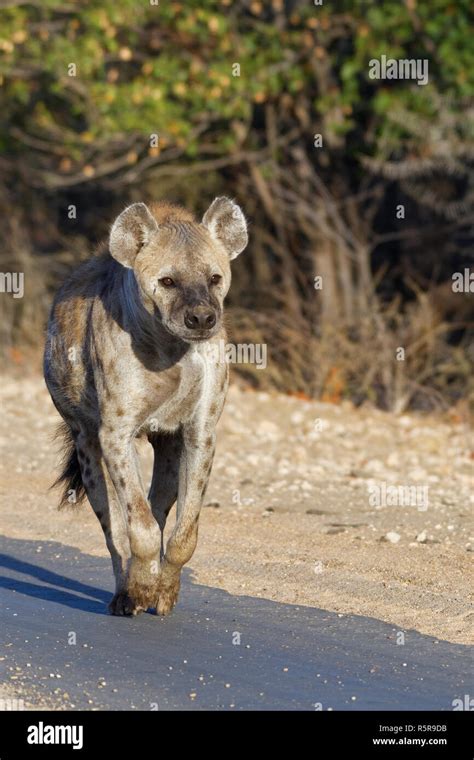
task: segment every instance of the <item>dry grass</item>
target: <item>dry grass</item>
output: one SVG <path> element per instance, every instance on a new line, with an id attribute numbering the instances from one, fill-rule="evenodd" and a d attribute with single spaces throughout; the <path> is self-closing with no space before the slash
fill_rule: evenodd
<path id="1" fill-rule="evenodd" d="M 267 342 L 268 368 L 263 371 L 252 365 L 236 366 L 237 373 L 255 387 L 290 392 L 335 403 L 347 398 L 358 404 L 366 402 L 398 414 L 409 408 L 425 410 L 446 409 L 462 400 L 474 403 L 473 366 L 474 355 L 469 350 L 469 334 L 458 345 L 451 345 L 447 339 L 455 326 L 443 320 L 426 294 L 421 294 L 401 312 L 397 299 L 386 307 L 377 306 L 355 327 L 348 328 L 330 324 L 318 325 L 318 330 L 312 330 L 303 319 L 299 325 L 282 312 L 257 313 L 250 310 L 232 309 L 229 319 L 232 324 L 232 340 L 237 343 Z"/>
<path id="2" fill-rule="evenodd" d="M 250 303 L 250 307 L 232 306 L 227 311 L 230 338 L 233 343 L 265 344 L 267 348 L 267 365 L 264 371 L 254 364 L 236 365 L 235 371 L 243 381 L 256 388 L 269 389 L 335 402 L 348 398 L 357 404 L 368 403 L 399 413 L 409 408 L 427 410 L 448 408 L 461 400 L 474 401 L 473 368 L 472 333 L 457 296 L 453 314 L 452 300 L 440 297 L 449 290 L 449 284 L 427 293 L 411 283 L 413 299 L 403 303 L 399 297 L 383 305 L 371 286 L 360 299 L 356 291 L 354 301 L 368 303 L 351 321 L 335 318 L 334 313 L 327 313 L 311 288 L 306 291 L 301 285 L 308 277 L 298 259 L 281 263 L 276 271 L 272 270 L 258 239 L 237 275 L 233 290 L 233 304 Z M 0 349 L 4 362 L 39 368 L 46 321 L 52 294 L 71 268 L 87 255 L 88 245 L 84 237 L 56 240 L 56 253 L 34 254 L 27 226 L 18 210 L 3 203 L 2 211 L 6 226 L 1 271 L 24 272 L 25 298 L 16 299 L 10 294 L 0 295 Z M 287 273 L 283 288 L 269 286 L 271 282 L 277 282 L 283 270 Z M 343 294 L 335 289 L 334 299 L 342 299 Z M 400 349 L 404 350 L 404 359 L 399 361 Z"/>

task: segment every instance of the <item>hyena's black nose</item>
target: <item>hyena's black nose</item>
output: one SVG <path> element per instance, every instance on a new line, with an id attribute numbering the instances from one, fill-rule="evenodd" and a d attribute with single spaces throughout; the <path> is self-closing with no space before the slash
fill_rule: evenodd
<path id="1" fill-rule="evenodd" d="M 216 323 L 216 316 L 214 311 L 209 307 L 204 305 L 200 305 L 186 311 L 184 318 L 185 325 L 190 329 L 211 329 Z"/>

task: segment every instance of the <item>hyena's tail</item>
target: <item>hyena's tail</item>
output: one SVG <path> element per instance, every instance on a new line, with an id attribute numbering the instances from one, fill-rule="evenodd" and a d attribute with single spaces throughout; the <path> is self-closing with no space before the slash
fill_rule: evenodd
<path id="1" fill-rule="evenodd" d="M 61 422 L 56 432 L 56 438 L 60 439 L 62 443 L 62 472 L 50 488 L 52 488 L 63 485 L 63 490 L 59 506 L 60 508 L 69 504 L 79 504 L 84 498 L 86 493 L 82 479 L 78 457 L 75 445 L 69 425 L 65 422 Z"/>

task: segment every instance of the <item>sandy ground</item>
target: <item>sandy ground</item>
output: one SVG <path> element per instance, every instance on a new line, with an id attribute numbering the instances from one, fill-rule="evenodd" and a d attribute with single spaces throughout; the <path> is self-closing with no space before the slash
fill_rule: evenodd
<path id="1" fill-rule="evenodd" d="M 317 607 L 331 611 L 367 615 L 395 625 L 401 631 L 412 629 L 452 642 L 471 643 L 474 617 L 472 601 L 473 501 L 473 443 L 466 424 L 456 415 L 442 417 L 394 416 L 379 411 L 305 401 L 291 397 L 245 391 L 233 385 L 219 427 L 217 456 L 201 520 L 199 545 L 190 563 L 196 581 L 228 592 Z M 107 556 L 101 529 L 88 504 L 57 512 L 57 495 L 47 490 L 56 473 L 58 451 L 51 439 L 58 418 L 41 378 L 2 378 L 0 394 L 1 416 L 1 529 L 6 536 L 34 540 L 56 540 L 89 553 Z M 418 486 L 418 500 L 409 506 L 370 504 L 370 488 L 382 486 Z M 141 452 L 145 471 L 149 471 L 151 448 L 145 443 Z"/>

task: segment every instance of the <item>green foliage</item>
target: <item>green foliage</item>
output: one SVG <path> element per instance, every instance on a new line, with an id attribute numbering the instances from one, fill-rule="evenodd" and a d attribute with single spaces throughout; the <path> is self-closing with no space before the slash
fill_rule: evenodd
<path id="1" fill-rule="evenodd" d="M 4 10 L 0 36 L 2 119 L 0 142 L 11 155 L 23 150 L 22 133 L 55 145 L 48 161 L 46 145 L 33 151 L 32 166 L 51 177 L 74 175 L 91 165 L 95 170 L 120 141 L 136 135 L 137 159 L 146 155 L 149 134 L 160 134 L 160 148 L 177 148 L 192 160 L 201 155 L 200 142 L 213 144 L 213 156 L 228 155 L 240 149 L 242 131 L 231 127 L 238 121 L 247 129 L 258 106 L 273 101 L 290 114 L 303 92 L 312 105 L 307 139 L 320 124 L 330 142 L 333 137 L 351 154 L 386 155 L 395 147 L 403 153 L 405 133 L 390 117 L 393 109 L 408 108 L 412 115 L 428 116 L 434 93 L 450 98 L 452 111 L 462 112 L 463 100 L 473 94 L 474 49 L 469 21 L 469 0 L 408 0 L 378 4 L 360 0 L 345 0 L 314 7 L 310 2 L 296 3 L 294 11 L 284 17 L 281 2 L 243 4 L 238 11 L 229 0 L 192 0 L 151 4 L 145 0 L 90 0 L 74 5 L 57 0 L 46 0 L 40 4 L 13 6 Z M 383 55 L 399 58 L 421 57 L 429 60 L 430 86 L 402 81 L 375 81 L 368 78 L 368 61 Z M 427 145 L 410 135 L 409 151 L 423 153 Z M 370 121 L 370 135 L 359 129 L 355 139 L 354 128 Z M 77 77 L 67 75 L 70 63 L 76 66 Z M 240 64 L 240 76 L 234 76 L 233 64 Z M 157 163 L 167 156 L 155 155 Z"/>
<path id="2" fill-rule="evenodd" d="M 199 213 L 213 196 L 224 192 L 240 199 L 251 222 L 251 244 L 234 268 L 232 297 L 243 313 L 235 337 L 240 342 L 267 341 L 273 361 L 269 384 L 313 395 L 324 391 L 327 376 L 347 376 L 358 399 L 397 396 L 400 370 L 390 376 L 395 346 L 413 345 L 414 366 L 408 368 L 405 399 L 426 383 L 438 394 L 437 367 L 443 355 L 450 356 L 448 329 L 433 356 L 432 335 L 435 313 L 427 312 L 425 294 L 419 298 L 419 309 L 406 315 L 397 311 L 411 296 L 400 294 L 400 273 L 410 260 L 409 282 L 444 281 L 448 292 L 453 265 L 462 267 L 468 246 L 454 232 L 466 229 L 474 205 L 474 184 L 472 171 L 474 64 L 469 0 L 327 0 L 321 7 L 308 0 L 160 0 L 157 6 L 146 0 L 10 0 L 3 0 L 0 34 L 0 201 L 14 271 L 30 271 L 29 280 L 38 284 L 36 320 L 24 317 L 21 300 L 14 302 L 8 332 L 16 340 L 19 325 L 42 327 L 46 304 L 44 277 L 55 286 L 77 259 L 90 255 L 90 242 L 104 237 L 115 212 L 129 200 L 165 198 L 182 202 Z M 370 60 L 381 57 L 428 60 L 430 84 L 369 78 Z M 453 361 L 450 397 L 461 396 L 466 373 L 461 347 L 461 362 Z M 404 229 L 394 218 L 394 203 L 412 201 Z M 65 210 L 72 202 L 80 208 L 77 220 L 65 223 Z M 313 277 L 323 271 L 327 286 L 315 297 Z M 458 325 L 468 322 L 457 298 Z M 323 136 L 323 151 L 314 146 L 314 134 Z M 367 346 L 379 361 L 367 361 Z M 320 358 L 330 357 L 330 365 L 320 365 Z M 31 268 L 23 260 L 29 249 Z M 158 148 L 149 140 L 159 134 Z"/>

